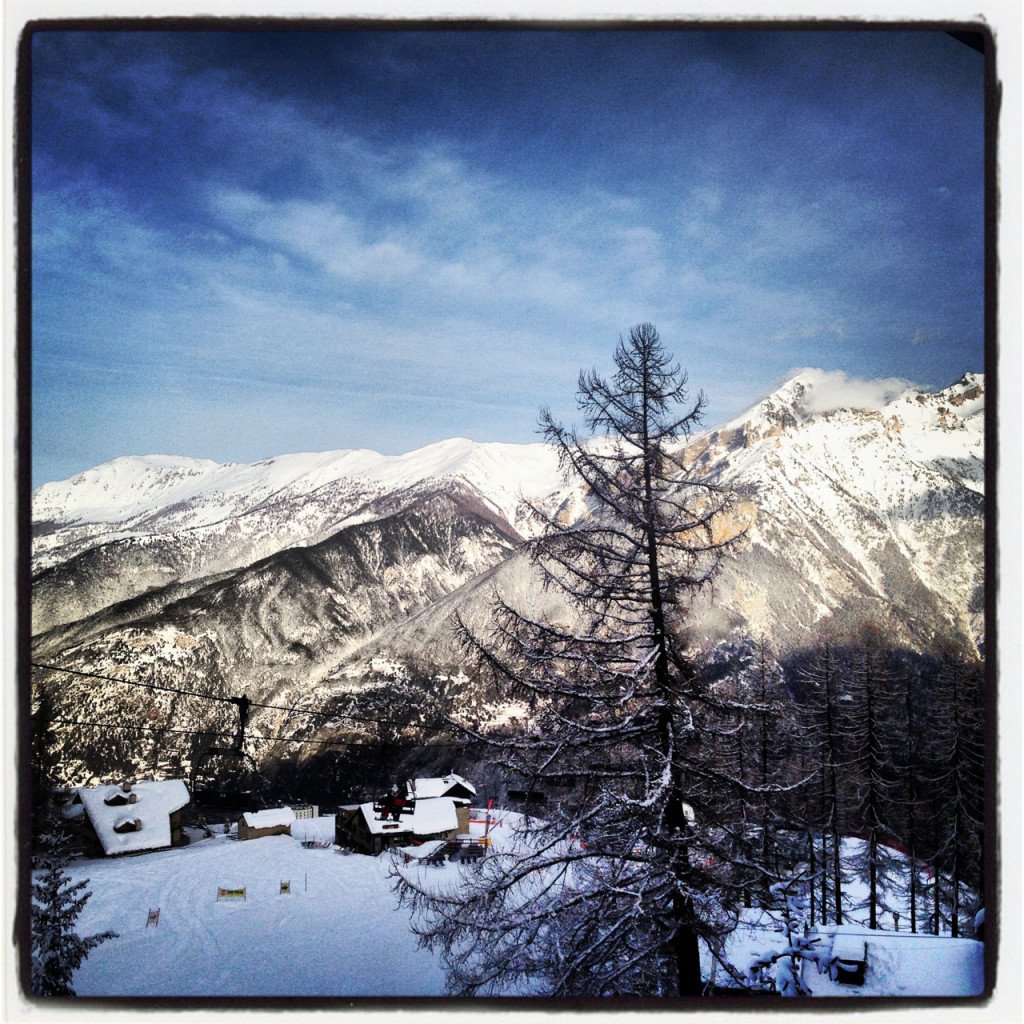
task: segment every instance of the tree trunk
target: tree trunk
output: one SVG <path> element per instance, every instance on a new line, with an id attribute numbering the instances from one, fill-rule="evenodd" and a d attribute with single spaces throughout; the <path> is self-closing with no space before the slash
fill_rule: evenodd
<path id="1" fill-rule="evenodd" d="M 841 907 L 842 897 L 841 854 L 841 846 L 840 835 L 837 827 L 834 823 L 833 830 L 833 840 L 834 844 L 833 855 L 833 891 L 835 904 L 834 911 L 834 920 L 837 925 L 843 924 Z"/>
<path id="2" fill-rule="evenodd" d="M 692 926 L 684 923 L 694 920 L 694 908 L 689 898 L 677 893 L 673 900 L 676 919 L 682 923 L 676 932 L 673 943 L 678 983 L 678 995 L 686 997 L 702 997 L 704 987 L 701 972 L 698 936 Z"/>

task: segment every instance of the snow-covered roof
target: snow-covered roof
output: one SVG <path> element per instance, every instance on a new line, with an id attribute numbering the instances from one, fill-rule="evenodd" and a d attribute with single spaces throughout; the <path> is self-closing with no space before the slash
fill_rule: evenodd
<path id="1" fill-rule="evenodd" d="M 441 798 L 416 801 L 412 820 L 413 832 L 418 835 L 429 834 L 457 829 L 458 823 L 454 800 L 449 798 Z"/>
<path id="2" fill-rule="evenodd" d="M 464 778 L 454 773 L 451 773 L 441 778 L 427 778 L 410 780 L 408 789 L 411 796 L 417 799 L 425 799 L 445 796 L 454 787 L 460 785 L 466 788 L 470 793 L 475 795 L 476 791 L 474 786 Z"/>
<path id="3" fill-rule="evenodd" d="M 108 785 L 81 789 L 80 795 L 87 814 L 106 855 L 168 847 L 171 843 L 170 815 L 188 804 L 190 799 L 185 783 L 181 779 L 135 783 L 129 791 L 137 796 L 133 804 L 107 805 L 105 799 L 124 793 L 120 785 Z M 126 818 L 143 822 L 139 830 L 122 833 L 115 832 L 114 827 Z"/>
<path id="4" fill-rule="evenodd" d="M 412 815 L 402 814 L 397 822 L 389 817 L 387 821 L 380 821 L 374 810 L 373 802 L 363 803 L 360 808 L 370 832 L 375 835 L 394 834 L 427 835 L 457 829 L 458 822 L 454 799 L 448 798 L 439 798 L 416 802 Z"/>
<path id="5" fill-rule="evenodd" d="M 374 810 L 373 802 L 363 803 L 359 808 L 370 831 L 373 835 L 392 833 L 402 834 L 406 833 L 413 834 L 412 817 L 403 814 L 397 823 L 389 817 L 386 821 L 379 820 Z"/>
<path id="6" fill-rule="evenodd" d="M 289 807 L 283 807 L 252 812 L 245 812 L 241 817 L 249 828 L 268 828 L 285 825 L 291 825 L 295 820 L 294 811 Z"/>

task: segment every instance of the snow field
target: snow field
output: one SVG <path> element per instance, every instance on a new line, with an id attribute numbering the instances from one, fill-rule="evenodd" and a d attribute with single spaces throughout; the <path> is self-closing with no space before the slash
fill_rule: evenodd
<path id="1" fill-rule="evenodd" d="M 197 839 L 188 847 L 135 856 L 74 862 L 68 870 L 74 882 L 87 877 L 92 894 L 78 923 L 82 936 L 112 928 L 120 937 L 95 948 L 72 981 L 80 996 L 311 996 L 332 997 L 445 995 L 445 975 L 434 954 L 418 947 L 407 909 L 399 907 L 392 886 L 393 855 L 371 857 L 325 849 L 303 849 L 301 841 L 333 839 L 334 817 L 296 820 L 292 834 L 241 842 L 231 834 Z M 870 931 L 861 922 L 864 911 L 846 911 L 846 925 L 818 927 L 823 949 L 829 950 L 837 933 L 863 935 L 868 945 L 868 967 L 863 986 L 844 986 L 808 967 L 803 978 L 816 997 L 880 997 L 975 996 L 984 991 L 984 946 L 975 940 L 910 934 L 905 927 L 910 915 L 902 914 L 903 931 Z M 780 949 L 784 939 L 776 929 L 778 915 L 755 908 L 744 912 L 726 947 L 729 960 L 741 974 L 759 953 Z M 522 816 L 497 809 L 490 834 L 493 850 L 514 852 L 525 840 L 516 832 Z M 413 863 L 402 867 L 439 888 L 454 884 L 459 872 L 477 870 L 475 865 L 446 864 L 439 867 Z M 844 878 L 844 902 L 852 909 L 866 894 L 862 883 L 851 875 Z M 704 950 L 704 976 L 727 987 L 731 980 Z M 246 888 L 246 899 L 217 900 L 217 888 Z M 482 836 L 484 811 L 474 807 L 471 835 Z M 148 912 L 160 907 L 159 926 L 146 927 Z M 844 857 L 854 852 L 859 840 L 845 840 Z M 280 895 L 280 882 L 291 882 L 291 895 Z"/>
<path id="2" fill-rule="evenodd" d="M 73 983 L 79 996 L 444 996 L 445 975 L 433 953 L 419 948 L 406 909 L 400 908 L 392 888 L 392 856 L 371 857 L 328 849 L 303 849 L 302 841 L 334 841 L 334 816 L 294 820 L 292 834 L 238 842 L 234 834 L 206 837 L 194 830 L 191 846 L 138 856 L 74 862 L 68 870 L 74 881 L 88 877 L 91 895 L 77 927 L 84 936 L 111 928 L 120 936 L 96 948 L 76 975 Z M 520 816 L 501 810 L 491 833 L 495 849 L 506 845 L 514 835 L 511 826 Z M 457 872 L 475 868 L 449 864 L 420 869 L 438 886 L 454 881 Z M 246 888 L 246 899 L 217 900 L 217 888 L 233 889 Z M 159 926 L 146 928 L 148 912 L 160 907 Z M 473 822 L 469 833 L 482 837 L 485 825 Z M 291 895 L 280 895 L 280 882 L 290 881 Z M 473 809 L 473 818 L 483 818 L 483 810 Z"/>
<path id="3" fill-rule="evenodd" d="M 444 995 L 444 974 L 432 954 L 418 948 L 404 909 L 399 910 L 389 874 L 392 860 L 301 847 L 301 839 L 333 839 L 334 817 L 296 822 L 295 836 L 277 836 L 241 842 L 226 834 L 202 839 L 187 847 L 118 860 L 77 862 L 69 868 L 73 879 L 89 878 L 92 895 L 78 924 L 81 935 L 111 929 L 121 936 L 96 948 L 73 979 L 80 996 L 405 996 Z M 217 888 L 246 888 L 246 900 L 216 900 Z M 146 928 L 148 910 L 161 907 L 159 926 Z M 279 895 L 280 881 L 291 881 L 291 895 Z"/>

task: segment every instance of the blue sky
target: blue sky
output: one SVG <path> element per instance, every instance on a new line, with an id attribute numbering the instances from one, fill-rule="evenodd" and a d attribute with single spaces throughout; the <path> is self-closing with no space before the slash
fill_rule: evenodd
<path id="1" fill-rule="evenodd" d="M 533 441 L 540 405 L 571 421 L 579 369 L 609 370 L 615 342 L 633 323 L 650 319 L 709 400 L 709 424 L 739 413 L 797 367 L 813 366 L 859 378 L 894 377 L 936 388 L 983 366 L 983 64 L 981 55 L 940 32 L 718 32 L 38 32 L 33 40 L 33 483 L 59 479 L 121 454 L 166 453 L 244 462 L 287 452 L 363 446 L 398 453 L 449 436 Z"/>

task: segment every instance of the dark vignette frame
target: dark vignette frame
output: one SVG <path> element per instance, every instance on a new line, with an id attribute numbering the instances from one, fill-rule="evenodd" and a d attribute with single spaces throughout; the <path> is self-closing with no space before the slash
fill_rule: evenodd
<path id="1" fill-rule="evenodd" d="M 722 20 L 572 21 L 464 19 L 285 18 L 281 17 L 225 18 L 207 16 L 52 19 L 27 22 L 18 41 L 15 95 L 15 157 L 14 162 L 16 271 L 16 546 L 17 899 L 12 938 L 17 951 L 21 995 L 37 1006 L 186 1009 L 400 1009 L 467 1008 L 466 1003 L 443 997 L 111 997 L 34 997 L 30 987 L 31 837 L 31 791 L 29 766 L 31 750 L 31 625 L 32 281 L 31 102 L 33 38 L 41 33 L 102 31 L 257 32 L 376 30 L 381 31 L 709 31 L 942 31 L 982 54 L 985 62 L 984 246 L 984 342 L 986 386 L 984 559 L 985 575 L 985 739 L 986 747 L 984 880 L 992 902 L 986 907 L 985 990 L 979 997 L 935 997 L 829 998 L 828 1009 L 861 1010 L 985 1005 L 996 986 L 1000 941 L 998 762 L 998 554 L 999 371 L 998 364 L 998 224 L 999 214 L 998 129 L 1003 89 L 996 72 L 996 40 L 990 27 L 983 22 L 812 20 Z M 679 998 L 556 999 L 541 997 L 485 997 L 472 1000 L 473 1007 L 508 1010 L 638 1010 L 755 1009 L 750 999 L 738 995 L 708 1001 Z M 799 1007 L 769 999 L 757 1002 L 757 1011 L 793 1010 Z M 798 1009 L 808 1012 L 822 1009 L 822 1002 L 805 1001 Z"/>

